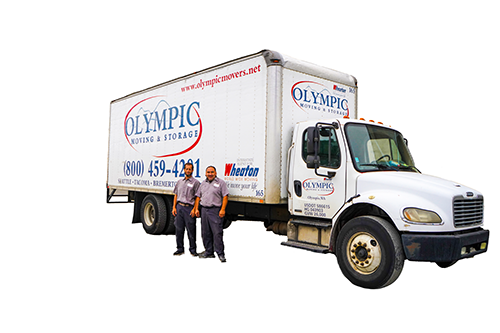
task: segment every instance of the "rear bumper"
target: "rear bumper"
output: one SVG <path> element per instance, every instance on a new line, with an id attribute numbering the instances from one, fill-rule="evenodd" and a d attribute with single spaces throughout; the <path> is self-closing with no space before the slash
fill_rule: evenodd
<path id="1" fill-rule="evenodd" d="M 421 233 L 415 234 L 410 233 L 406 234 L 402 234 L 402 243 L 405 253 L 407 259 L 411 261 L 450 262 L 474 256 L 486 252 L 488 246 L 489 234 L 488 230 L 479 229 L 470 232 L 451 234 L 425 234 Z"/>

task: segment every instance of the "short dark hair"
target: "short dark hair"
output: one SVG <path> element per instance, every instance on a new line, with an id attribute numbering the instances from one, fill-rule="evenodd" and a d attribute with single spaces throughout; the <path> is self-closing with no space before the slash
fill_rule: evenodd
<path id="1" fill-rule="evenodd" d="M 184 164 L 184 168 L 185 170 L 186 166 L 190 165 L 193 169 L 194 168 L 193 163 L 189 162 L 188 162 Z"/>
<path id="2" fill-rule="evenodd" d="M 208 168 L 213 168 L 216 173 L 216 169 L 215 166 L 211 165 L 210 165 L 205 169 L 208 170 Z"/>

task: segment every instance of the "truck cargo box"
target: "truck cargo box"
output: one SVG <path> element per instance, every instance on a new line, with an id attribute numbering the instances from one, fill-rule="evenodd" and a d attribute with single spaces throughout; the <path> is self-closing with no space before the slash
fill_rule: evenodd
<path id="1" fill-rule="evenodd" d="M 357 118 L 357 80 L 352 76 L 291 58 L 272 51 L 265 50 L 260 52 L 194 73 L 129 95 L 111 102 L 110 111 L 108 174 L 107 184 L 110 189 L 156 193 L 171 194 L 177 181 L 183 177 L 184 163 L 191 162 L 194 166 L 193 175 L 200 180 L 205 179 L 205 168 L 211 164 L 217 168 L 218 176 L 226 181 L 230 192 L 229 200 L 272 204 L 287 203 L 287 154 L 291 144 L 292 132 L 295 123 L 309 119 L 321 119 L 343 117 Z"/>

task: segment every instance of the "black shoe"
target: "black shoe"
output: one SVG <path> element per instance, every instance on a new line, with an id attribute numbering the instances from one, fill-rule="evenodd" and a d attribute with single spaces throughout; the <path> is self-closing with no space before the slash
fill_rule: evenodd
<path id="1" fill-rule="evenodd" d="M 173 255 L 175 256 L 179 256 L 184 254 L 184 251 L 177 250 Z"/>
<path id="2" fill-rule="evenodd" d="M 193 257 L 197 257 L 198 255 L 199 254 L 195 252 L 191 252 L 191 254 Z"/>
<path id="3" fill-rule="evenodd" d="M 208 258 L 215 258 L 215 255 L 213 254 L 209 254 L 205 251 L 199 254 L 199 258 L 203 258 L 201 259 Z"/>
<path id="4" fill-rule="evenodd" d="M 219 258 L 222 263 L 225 263 L 226 261 L 226 259 L 224 255 L 218 255 Z"/>

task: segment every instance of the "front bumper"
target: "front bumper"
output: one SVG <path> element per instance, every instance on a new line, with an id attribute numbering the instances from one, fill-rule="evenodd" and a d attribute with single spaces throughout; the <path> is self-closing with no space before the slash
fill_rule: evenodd
<path id="1" fill-rule="evenodd" d="M 458 260 L 471 257 L 483 253 L 487 251 L 489 236 L 489 230 L 475 229 L 474 231 L 451 234 L 436 234 L 412 233 L 402 234 L 402 243 L 406 257 L 409 261 L 452 262 Z"/>

